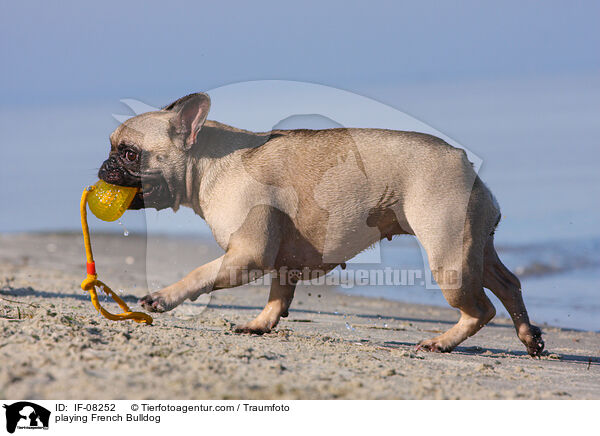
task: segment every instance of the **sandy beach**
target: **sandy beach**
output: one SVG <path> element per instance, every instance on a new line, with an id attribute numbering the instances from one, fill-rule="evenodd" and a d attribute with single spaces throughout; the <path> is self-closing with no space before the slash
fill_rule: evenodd
<path id="1" fill-rule="evenodd" d="M 79 285 L 85 274 L 83 244 L 80 234 L 0 234 L 0 398 L 12 399 L 459 399 L 600 399 L 600 334 L 543 326 L 547 352 L 540 360 L 528 357 L 509 320 L 497 318 L 451 354 L 416 353 L 413 345 L 450 327 L 457 319 L 456 310 L 344 295 L 331 289 L 300 285 L 289 314 L 271 334 L 260 336 L 236 335 L 231 327 L 251 319 L 263 308 L 269 291 L 265 287 L 251 286 L 213 293 L 211 297 L 166 314 L 156 314 L 152 327 L 128 322 L 112 322 L 100 317 Z M 216 246 L 183 238 L 163 239 L 165 262 L 153 258 L 153 272 L 146 271 L 146 238 L 137 235 L 92 234 L 99 277 L 116 290 L 122 289 L 125 300 L 138 311 L 137 299 L 145 294 L 147 273 L 160 277 L 167 283 L 180 273 L 168 265 L 169 249 L 207 261 L 219 255 Z M 116 305 L 104 302 L 106 308 L 116 312 Z"/>

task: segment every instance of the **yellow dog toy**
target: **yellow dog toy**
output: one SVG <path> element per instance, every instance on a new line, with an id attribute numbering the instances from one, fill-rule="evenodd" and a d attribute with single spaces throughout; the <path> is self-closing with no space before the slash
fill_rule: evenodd
<path id="1" fill-rule="evenodd" d="M 86 205 L 90 205 L 90 210 L 100 219 L 107 221 L 113 221 L 119 218 L 128 208 L 137 192 L 138 188 L 123 187 L 109 184 L 100 180 L 94 185 L 87 188 L 83 191 L 80 207 L 82 228 L 87 260 L 87 276 L 81 284 L 81 288 L 90 293 L 92 304 L 106 318 L 114 321 L 131 319 L 140 323 L 152 324 L 153 318 L 143 312 L 131 312 L 127 304 L 106 285 L 102 281 L 98 280 L 93 257 L 87 220 L 87 212 Z M 96 287 L 100 288 L 116 302 L 124 312 L 120 314 L 113 314 L 107 311 L 100 305 L 96 290 Z"/>

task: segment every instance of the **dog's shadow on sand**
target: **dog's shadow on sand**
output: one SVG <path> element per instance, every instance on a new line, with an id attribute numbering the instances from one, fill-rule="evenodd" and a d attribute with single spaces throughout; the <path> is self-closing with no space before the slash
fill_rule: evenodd
<path id="1" fill-rule="evenodd" d="M 422 318 L 402 317 L 389 315 L 373 314 L 364 314 L 356 313 L 346 314 L 339 312 L 322 311 L 307 309 L 292 308 L 288 310 L 291 313 L 323 315 L 334 316 L 342 316 L 347 315 L 358 318 L 371 320 L 375 318 L 379 320 L 403 322 L 442 324 L 452 325 L 456 324 L 456 320 L 430 319 Z M 246 310 L 259 311 L 263 309 L 262 307 L 254 306 L 215 304 L 211 302 L 207 308 L 230 310 Z M 485 326 L 488 327 L 513 328 L 512 326 L 490 323 Z"/>
<path id="2" fill-rule="evenodd" d="M 26 288 L 20 288 L 0 289 L 0 296 L 13 297 L 25 297 L 29 296 L 38 297 L 46 299 L 73 299 L 81 301 L 89 301 L 90 297 L 88 293 L 84 291 L 80 293 L 62 293 L 36 290 L 30 287 Z M 123 295 L 119 294 L 120 298 L 127 302 L 134 303 L 138 301 L 139 297 L 130 294 L 128 295 Z M 99 297 L 101 297 L 105 294 L 101 291 L 98 291 Z"/>
<path id="3" fill-rule="evenodd" d="M 519 351 L 504 349 L 474 346 L 468 347 L 464 347 L 458 346 L 452 351 L 451 355 L 480 356 L 486 358 L 498 359 L 499 358 L 529 358 L 528 354 L 524 351 Z M 557 355 L 545 352 L 541 359 L 546 361 L 567 362 L 586 365 L 588 368 L 592 366 L 596 367 L 600 366 L 600 357 L 594 356 L 586 356 L 570 354 L 563 354 Z M 412 349 L 415 347 L 413 343 L 396 341 L 386 341 L 383 346 L 391 349 L 403 347 L 408 347 Z"/>
<path id="4" fill-rule="evenodd" d="M 28 288 L 8 288 L 0 289 L 0 296 L 13 297 L 25 297 L 30 296 L 48 299 L 74 299 L 80 301 L 90 301 L 88 292 L 76 293 L 64 293 L 36 290 L 28 286 Z M 470 347 L 459 347 L 452 351 L 453 355 L 478 356 L 497 359 L 501 357 L 526 358 L 528 353 L 522 351 L 474 346 Z M 354 313 L 350 316 L 371 320 L 374 319 L 390 321 L 424 323 L 455 325 L 455 321 L 432 319 L 403 317 L 375 314 L 359 314 Z M 600 357 L 596 357 L 570 354 L 560 354 L 558 361 L 587 365 L 588 369 L 592 366 L 600 366 Z M 263 307 L 253 306 L 232 305 L 209 303 L 206 309 L 215 309 L 245 311 L 260 311 Z M 345 315 L 338 312 L 320 311 L 308 309 L 297 309 L 289 309 L 293 313 L 298 313 L 342 317 Z M 414 343 L 395 341 L 386 341 L 382 346 L 391 349 L 402 347 L 414 348 Z M 128 303 L 136 303 L 140 297 L 129 294 L 119 296 Z M 486 327 L 499 328 L 508 328 L 512 330 L 513 326 L 490 323 Z"/>

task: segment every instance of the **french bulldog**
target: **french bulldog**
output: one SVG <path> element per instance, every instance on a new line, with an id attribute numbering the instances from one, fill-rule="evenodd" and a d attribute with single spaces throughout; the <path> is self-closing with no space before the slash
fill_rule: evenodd
<path id="1" fill-rule="evenodd" d="M 405 234 L 416 236 L 425 250 L 434 276 L 449 304 L 460 311 L 460 320 L 444 334 L 419 342 L 417 349 L 447 353 L 478 331 L 495 316 L 495 309 L 482 288 L 488 288 L 498 297 L 512 317 L 517 334 L 531 356 L 540 356 L 544 347 L 540 329 L 531 324 L 522 297 L 520 280 L 502 264 L 494 247 L 494 233 L 500 219 L 500 209 L 493 195 L 477 175 L 463 150 L 451 146 L 435 136 L 414 132 L 361 128 L 342 128 L 318 130 L 278 130 L 256 133 L 209 120 L 210 98 L 206 93 L 195 93 L 179 99 L 160 110 L 141 114 L 125 121 L 110 136 L 111 152 L 99 171 L 99 177 L 109 183 L 140 188 L 130 208 L 169 208 L 190 207 L 207 222 L 217 242 L 226 251 L 223 256 L 197 268 L 179 281 L 140 300 L 142 307 L 151 312 L 169 311 L 184 301 L 218 289 L 241 286 L 254 278 L 243 272 L 254 271 L 271 274 L 270 294 L 265 308 L 254 320 L 236 328 L 237 333 L 269 333 L 288 312 L 297 282 L 326 273 L 384 238 Z"/>

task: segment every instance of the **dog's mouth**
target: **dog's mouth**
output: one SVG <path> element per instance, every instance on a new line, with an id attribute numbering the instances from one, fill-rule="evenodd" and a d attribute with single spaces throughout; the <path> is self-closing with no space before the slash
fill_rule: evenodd
<path id="1" fill-rule="evenodd" d="M 160 185 L 150 183 L 146 182 L 147 183 L 143 183 L 140 192 L 143 198 L 148 198 L 152 197 L 155 193 L 161 189 Z"/>
<path id="2" fill-rule="evenodd" d="M 154 208 L 158 210 L 167 208 L 172 206 L 172 197 L 165 179 L 161 176 L 153 175 L 152 177 L 142 176 L 141 182 L 138 186 L 140 189 L 136 194 L 129 208 L 135 210 L 145 208 Z"/>
<path id="3" fill-rule="evenodd" d="M 121 186 L 140 188 L 128 209 L 136 210 L 146 208 L 164 209 L 172 206 L 173 202 L 171 193 L 167 183 L 161 172 L 143 173 L 134 173 L 123 167 L 105 162 L 98 173 L 99 178 L 105 182 Z"/>
<path id="4" fill-rule="evenodd" d="M 153 208 L 160 210 L 172 206 L 172 197 L 165 179 L 161 176 L 153 176 L 151 180 L 146 180 L 150 178 L 143 175 L 141 185 L 129 208 L 130 209 Z"/>

